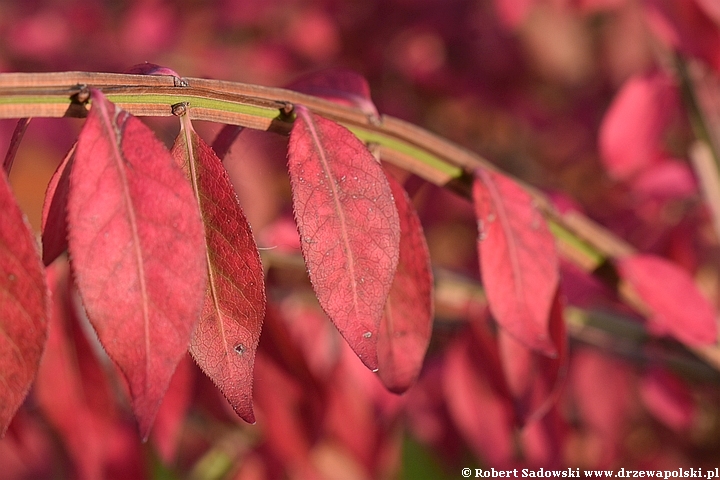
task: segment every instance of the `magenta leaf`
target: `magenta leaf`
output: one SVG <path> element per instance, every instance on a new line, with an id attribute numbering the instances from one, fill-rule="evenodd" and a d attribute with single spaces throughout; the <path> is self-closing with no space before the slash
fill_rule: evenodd
<path id="1" fill-rule="evenodd" d="M 69 177 L 72 166 L 76 145 L 73 146 L 60 164 L 51 178 L 47 188 L 42 213 L 42 245 L 43 261 L 46 266 L 51 264 L 57 257 L 67 250 L 67 200 L 69 188 Z"/>
<path id="2" fill-rule="evenodd" d="M 512 421 L 512 413 L 506 401 L 494 391 L 487 378 L 476 366 L 473 358 L 471 340 L 466 336 L 448 347 L 445 357 L 443 376 L 443 390 L 449 414 L 459 431 L 476 454 L 491 464 L 501 468 L 510 464 L 513 456 L 512 445 L 513 426 Z"/>
<path id="3" fill-rule="evenodd" d="M 97 89 L 91 92 L 92 107 L 79 138 L 71 171 L 68 204 L 69 251 L 77 286 L 88 316 L 108 354 L 119 367 L 127 379 L 141 435 L 146 438 L 176 366 L 187 350 L 193 330 L 201 312 L 207 281 L 207 272 L 202 223 L 192 188 L 168 151 L 141 121 L 109 102 Z"/>
<path id="4" fill-rule="evenodd" d="M 265 294 L 263 269 L 250 227 L 243 213 L 227 174 L 215 153 L 195 132 L 187 117 L 182 117 L 183 127 L 172 151 L 173 155 L 190 176 L 199 204 L 205 227 L 209 285 L 201 318 L 193 336 L 190 351 L 200 367 L 223 393 L 240 417 L 251 423 L 255 421 L 252 405 L 252 384 L 254 360 L 265 312 Z"/>
<path id="5" fill-rule="evenodd" d="M 402 393 L 416 381 L 421 369 L 432 331 L 433 307 L 433 281 L 428 250 L 420 221 L 403 187 L 391 175 L 387 176 L 398 211 L 401 231 L 399 261 L 380 324 L 378 344 L 378 374 L 384 385 L 393 392 Z"/>
<path id="6" fill-rule="evenodd" d="M 500 174 L 480 169 L 476 174 L 473 190 L 473 196 L 479 231 L 478 245 L 483 284 L 487 295 L 490 311 L 499 325 L 518 340 L 531 348 L 551 356 L 557 354 L 557 350 L 551 339 L 548 329 L 551 308 L 559 280 L 558 263 L 554 239 L 544 219 L 528 193 L 512 180 Z"/>
<path id="7" fill-rule="evenodd" d="M 371 369 L 377 368 L 377 340 L 380 321 L 398 261 L 400 234 L 398 215 L 389 185 L 380 166 L 364 145 L 349 131 L 333 122 L 313 114 L 303 108 L 297 108 L 297 117 L 290 136 L 288 164 L 293 196 L 294 212 L 301 240 L 301 246 L 310 279 L 321 306 L 360 359 Z"/>
<path id="8" fill-rule="evenodd" d="M 689 430 L 698 416 L 699 410 L 696 405 L 691 389 L 682 379 L 665 370 L 655 367 L 644 374 L 639 383 L 639 389 L 640 397 L 648 410 L 661 422 L 678 433 Z"/>
<path id="9" fill-rule="evenodd" d="M 189 355 L 181 360 L 176 369 L 157 415 L 151 435 L 151 439 L 156 447 L 160 457 L 166 465 L 170 465 L 177 460 L 180 436 L 184 422 L 191 404 L 195 377 L 197 369 Z"/>
<path id="10" fill-rule="evenodd" d="M 48 319 L 49 303 L 44 271 L 36 242 L 30 228 L 13 195 L 5 173 L 1 172 L 0 178 L 0 382 L 3 392 L 0 404 L 0 434 L 4 435 L 13 417 L 25 398 L 37 371 L 46 340 Z"/>
<path id="11" fill-rule="evenodd" d="M 660 141 L 673 112 L 677 107 L 677 91 L 666 74 L 654 72 L 649 74 L 633 77 L 626 82 L 616 96 L 604 117 L 599 132 L 599 146 L 602 159 L 610 175 L 618 180 L 628 180 L 656 160 L 661 150 Z"/>
<path id="12" fill-rule="evenodd" d="M 690 275 L 678 266 L 663 258 L 648 254 L 638 254 L 620 259 L 617 264 L 620 275 L 632 288 L 647 305 L 651 313 L 650 320 L 681 342 L 691 346 L 696 346 L 714 344 L 717 339 L 717 319 L 715 310 L 699 291 Z"/>
<path id="13" fill-rule="evenodd" d="M 560 393 L 566 373 L 568 361 L 567 336 L 563 314 L 563 306 L 558 294 L 556 294 L 551 311 L 549 329 L 552 340 L 558 355 L 553 358 L 538 354 L 502 330 L 498 331 L 498 346 L 508 390 L 512 396 L 516 415 L 521 425 L 525 425 L 544 416 L 553 405 Z"/>
<path id="14" fill-rule="evenodd" d="M 101 479 L 110 446 L 108 436 L 111 418 L 107 413 L 113 409 L 110 385 L 91 347 L 82 333 L 73 307 L 68 277 L 70 272 L 67 264 L 58 262 L 47 268 L 48 278 L 53 300 L 52 314 L 50 318 L 47 345 L 40 366 L 34 388 L 37 403 L 47 420 L 60 435 L 70 456 L 75 464 L 79 478 L 88 479 Z"/>

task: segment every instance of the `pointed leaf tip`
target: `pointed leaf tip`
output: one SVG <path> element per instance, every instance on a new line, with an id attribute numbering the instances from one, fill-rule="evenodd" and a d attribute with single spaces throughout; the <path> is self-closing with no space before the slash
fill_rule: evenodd
<path id="1" fill-rule="evenodd" d="M 398 214 L 390 188 L 381 167 L 364 145 L 347 129 L 331 121 L 315 115 L 301 107 L 291 133 L 288 155 L 288 165 L 291 182 L 294 212 L 301 240 L 301 248 L 312 284 L 321 306 L 362 361 L 371 369 L 377 368 L 377 342 L 380 320 L 398 262 L 400 234 Z"/>
<path id="2" fill-rule="evenodd" d="M 255 423 L 252 400 L 252 385 L 255 354 L 259 341 L 266 304 L 263 268 L 250 226 L 241 208 L 228 175 L 214 151 L 194 131 L 188 118 L 182 117 L 183 127 L 171 152 L 178 162 L 185 165 L 198 199 L 205 228 L 209 281 L 202 316 L 193 335 L 190 351 L 199 366 L 221 391 L 239 416 L 249 423 Z"/>
<path id="3" fill-rule="evenodd" d="M 142 438 L 146 438 L 176 366 L 188 348 L 192 332 L 201 312 L 207 279 L 202 224 L 193 192 L 186 178 L 165 147 L 141 121 L 109 102 L 98 90 L 91 90 L 92 107 L 79 138 L 71 172 L 68 202 L 68 243 L 76 284 L 89 318 L 110 358 L 117 364 L 127 379 Z"/>
<path id="4" fill-rule="evenodd" d="M 429 253 L 419 219 L 406 192 L 400 183 L 388 174 L 387 176 L 399 214 L 401 235 L 400 242 L 399 262 L 386 303 L 380 326 L 378 345 L 378 373 L 381 380 L 388 389 L 396 393 L 402 393 L 414 384 L 421 370 L 432 332 L 433 306 L 433 281 Z"/>
<path id="5" fill-rule="evenodd" d="M 548 330 L 551 308 L 559 280 L 558 262 L 554 239 L 542 215 L 536 207 L 530 195 L 514 181 L 504 175 L 486 170 L 478 169 L 472 191 L 479 231 L 478 246 L 482 279 L 491 312 L 500 326 L 522 343 L 549 356 L 558 355 Z"/>
<path id="6" fill-rule="evenodd" d="M 711 305 L 699 291 L 690 275 L 684 270 L 667 260 L 650 254 L 638 254 L 620 259 L 617 265 L 621 278 L 625 279 L 652 311 L 650 319 L 681 342 L 691 346 L 697 346 L 713 344 L 717 342 L 717 326 L 716 313 Z"/>

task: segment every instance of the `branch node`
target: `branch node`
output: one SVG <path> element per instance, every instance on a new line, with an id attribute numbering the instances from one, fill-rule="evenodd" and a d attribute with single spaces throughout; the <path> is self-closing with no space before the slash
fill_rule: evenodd
<path id="1" fill-rule="evenodd" d="M 77 90 L 70 96 L 71 102 L 83 105 L 87 103 L 90 97 L 90 90 L 87 84 L 78 84 L 71 90 Z"/>
<path id="2" fill-rule="evenodd" d="M 175 87 L 189 87 L 189 82 L 184 78 L 179 77 L 177 76 L 173 76 L 173 82 Z"/>
<path id="3" fill-rule="evenodd" d="M 187 112 L 189 106 L 189 102 L 181 102 L 174 104 L 171 106 L 172 112 L 173 115 L 179 117 L 184 116 Z"/>
<path id="4" fill-rule="evenodd" d="M 295 107 L 294 106 L 291 102 L 284 102 L 282 107 L 280 109 L 281 117 L 284 119 L 289 119 L 292 115 L 294 111 Z"/>

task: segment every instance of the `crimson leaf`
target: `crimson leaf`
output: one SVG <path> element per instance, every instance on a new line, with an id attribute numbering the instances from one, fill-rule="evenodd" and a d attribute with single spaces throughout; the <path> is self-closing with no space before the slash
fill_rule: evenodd
<path id="1" fill-rule="evenodd" d="M 241 417 L 252 424 L 255 420 L 252 405 L 252 372 L 265 310 L 265 295 L 263 269 L 250 227 L 243 213 L 228 176 L 216 154 L 194 131 L 188 117 L 182 117 L 183 127 L 171 152 L 190 176 L 199 204 L 205 227 L 209 285 L 201 318 L 193 336 L 190 351 L 201 368 L 215 383 Z"/>
<path id="2" fill-rule="evenodd" d="M 387 178 L 391 187 L 399 215 L 401 235 L 399 261 L 380 325 L 380 334 L 378 342 L 378 373 L 382 382 L 389 390 L 400 393 L 408 389 L 418 377 L 429 342 L 432 331 L 433 305 L 433 283 L 428 250 L 420 221 L 405 191 L 398 181 L 388 174 Z"/>
<path id="3" fill-rule="evenodd" d="M 294 212 L 301 240 L 301 248 L 312 284 L 321 306 L 360 359 L 371 369 L 377 369 L 377 340 L 381 316 L 398 262 L 400 229 L 398 215 L 387 180 L 380 166 L 364 145 L 347 129 L 331 121 L 313 114 L 301 107 L 297 109 L 297 118 L 291 132 L 288 156 L 288 164 L 292 189 Z"/>
<path id="4" fill-rule="evenodd" d="M 487 296 L 490 310 L 497 322 L 509 333 L 527 346 L 551 356 L 558 353 L 549 334 L 548 328 L 551 308 L 559 280 L 558 263 L 554 240 L 544 219 L 527 192 L 511 179 L 498 173 L 479 169 L 476 174 L 473 190 L 473 196 L 479 231 L 478 245 L 483 283 Z"/>
<path id="5" fill-rule="evenodd" d="M 57 257 L 67 250 L 67 218 L 66 214 L 69 185 L 69 175 L 71 170 L 76 144 L 71 149 L 60 164 L 51 178 L 47 188 L 42 213 L 42 231 L 43 261 L 46 266 L 51 264 Z"/>
<path id="6" fill-rule="evenodd" d="M 678 340 L 688 345 L 697 346 L 716 343 L 717 337 L 716 312 L 698 290 L 689 274 L 674 264 L 662 258 L 648 254 L 639 254 L 622 258 L 617 264 L 619 272 L 651 310 L 651 320 L 655 325 L 668 332 Z"/>
<path id="7" fill-rule="evenodd" d="M 146 438 L 176 366 L 188 348 L 191 335 L 201 311 L 207 279 L 202 223 L 191 187 L 168 151 L 141 121 L 109 102 L 98 90 L 91 90 L 92 108 L 79 137 L 70 178 L 68 205 L 69 250 L 77 286 L 91 322 L 109 355 L 122 371 L 128 382 L 141 435 Z"/>
<path id="8" fill-rule="evenodd" d="M 37 245 L 24 216 L 16 202 L 5 174 L 1 172 L 0 177 L 0 360 L 0 381 L 4 387 L 0 402 L 0 434 L 4 435 L 10 422 L 26 396 L 37 371 L 46 340 L 49 304 L 44 272 Z"/>

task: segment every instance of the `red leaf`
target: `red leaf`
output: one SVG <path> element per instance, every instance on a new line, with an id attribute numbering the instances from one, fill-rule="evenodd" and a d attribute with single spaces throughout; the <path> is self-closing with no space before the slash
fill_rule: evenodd
<path id="1" fill-rule="evenodd" d="M 171 153 L 190 176 L 197 197 L 205 227 L 209 285 L 201 318 L 194 333 L 190 350 L 201 369 L 211 378 L 241 417 L 251 423 L 255 422 L 252 406 L 252 370 L 265 312 L 264 276 L 259 254 L 248 223 L 243 213 L 227 174 L 213 150 L 198 136 L 185 115 L 182 130 Z"/>
<path id="2" fill-rule="evenodd" d="M 497 322 L 509 333 L 527 346 L 551 356 L 557 353 L 548 331 L 550 312 L 559 280 L 558 265 L 554 239 L 543 217 L 534 205 L 531 196 L 512 180 L 500 174 L 478 169 L 473 189 L 473 195 L 479 231 L 478 245 L 483 283 L 488 299 L 490 310 Z"/>
<path id="3" fill-rule="evenodd" d="M 69 249 L 77 285 L 89 318 L 108 354 L 122 371 L 128 382 L 141 435 L 146 438 L 175 368 L 187 349 L 193 329 L 201 311 L 207 277 L 202 225 L 195 199 L 189 183 L 166 149 L 142 122 L 108 102 L 99 91 L 93 89 L 91 96 L 93 105 L 79 138 L 70 179 L 70 191 L 68 201 Z"/>
<path id="4" fill-rule="evenodd" d="M 179 441 L 182 427 L 192 400 L 193 386 L 197 370 L 189 355 L 179 363 L 157 415 L 151 437 L 157 449 L 159 456 L 166 465 L 170 465 L 176 460 Z"/>
<path id="5" fill-rule="evenodd" d="M 624 436 L 633 399 L 632 394 L 634 379 L 627 365 L 613 358 L 605 356 L 592 349 L 580 349 L 574 353 L 570 363 L 569 384 L 572 388 L 579 424 L 599 437 L 602 443 L 602 457 L 599 464 L 611 465 L 615 461 Z"/>
<path id="6" fill-rule="evenodd" d="M 563 316 L 563 306 L 558 294 L 554 299 L 550 319 L 550 333 L 554 346 L 558 353 L 557 357 L 551 358 L 535 353 L 502 330 L 498 332 L 498 345 L 502 361 L 503 369 L 508 388 L 514 400 L 515 410 L 521 425 L 532 422 L 545 415 L 557 399 L 560 393 L 567 367 L 567 338 L 565 324 Z"/>
<path id="7" fill-rule="evenodd" d="M 51 264 L 54 260 L 67 250 L 67 200 L 69 188 L 69 177 L 72 166 L 76 145 L 73 146 L 60 164 L 51 178 L 47 188 L 42 213 L 42 231 L 43 261 L 46 266 Z"/>
<path id="8" fill-rule="evenodd" d="M 123 72 L 127 74 L 146 75 L 169 76 L 174 77 L 179 79 L 180 77 L 175 71 L 169 68 L 158 65 L 153 63 L 145 62 L 146 63 L 137 64 L 130 67 Z"/>
<path id="9" fill-rule="evenodd" d="M 312 439 L 314 435 L 313 424 L 307 421 L 308 412 L 314 407 L 308 397 L 310 393 L 305 385 L 289 374 L 266 355 L 261 353 L 257 358 L 256 373 L 257 384 L 256 391 L 258 409 L 262 414 L 260 421 L 267 444 L 277 461 L 285 465 L 288 470 L 302 470 L 310 468 Z"/>
<path id="10" fill-rule="evenodd" d="M 677 106 L 677 94 L 671 80 L 663 73 L 654 72 L 649 74 L 633 77 L 626 82 L 616 96 L 604 117 L 599 132 L 599 146 L 602 159 L 610 175 L 618 180 L 628 180 L 655 160 L 661 150 L 660 142 L 665 129 Z"/>
<path id="11" fill-rule="evenodd" d="M 69 270 L 65 263 L 57 263 L 48 268 L 48 281 L 52 290 L 53 306 L 46 349 L 41 362 L 34 389 L 38 405 L 51 425 L 56 429 L 76 467 L 79 479 L 104 479 L 103 474 L 108 446 L 109 418 L 103 415 L 108 407 L 112 408 L 109 383 L 102 374 L 100 365 L 91 351 L 86 339 L 79 333 L 69 293 L 68 278 Z M 100 385 L 92 385 L 89 391 L 87 383 L 97 379 Z M 80 366 L 87 372 L 94 369 L 94 375 L 83 375 Z M 105 390 L 98 393 L 98 388 Z"/>
<path id="12" fill-rule="evenodd" d="M 371 99 L 370 90 L 367 80 L 359 74 L 351 70 L 341 69 L 332 69 L 307 75 L 291 83 L 287 88 L 307 94 L 323 98 L 340 104 L 358 108 L 369 116 L 378 117 L 378 111 Z"/>
<path id="13" fill-rule="evenodd" d="M 720 71 L 720 30 L 717 23 L 720 18 L 717 5 L 708 9 L 708 4 L 714 0 L 697 0 L 693 1 L 681 0 L 646 0 L 643 4 L 646 11 L 648 25 L 654 30 L 655 35 L 668 44 L 688 56 L 700 58 L 717 71 Z"/>
<path id="14" fill-rule="evenodd" d="M 470 340 L 466 337 L 448 348 L 444 367 L 443 386 L 447 407 L 456 426 L 475 453 L 491 465 L 501 468 L 510 464 L 513 454 L 512 414 L 504 400 L 495 393 L 483 376 L 479 374 L 472 361 Z"/>
<path id="15" fill-rule="evenodd" d="M 689 429 L 692 425 L 697 412 L 691 391 L 685 383 L 679 378 L 664 370 L 654 368 L 644 375 L 639 385 L 641 398 L 648 409 L 653 415 L 670 428 L 678 432 Z"/>
<path id="16" fill-rule="evenodd" d="M 688 273 L 671 262 L 657 256 L 645 254 L 639 254 L 620 259 L 617 265 L 620 274 L 648 306 L 652 314 L 650 319 L 681 342 L 693 346 L 714 344 L 717 339 L 716 312 L 699 291 Z"/>
<path id="17" fill-rule="evenodd" d="M 46 340 L 49 303 L 43 267 L 36 242 L 30 228 L 13 195 L 5 173 L 0 172 L 0 313 L 0 381 L 3 391 L 0 403 L 0 435 L 4 435 L 13 417 L 25 398 L 37 371 Z"/>
<path id="18" fill-rule="evenodd" d="M 432 331 L 433 307 L 433 282 L 428 248 L 426 244 L 420 221 L 403 187 L 391 175 L 387 176 L 399 214 L 401 236 L 399 261 L 381 321 L 378 342 L 378 374 L 384 385 L 393 392 L 402 393 L 416 381 L 421 369 Z"/>
<path id="19" fill-rule="evenodd" d="M 312 114 L 303 108 L 297 108 L 298 117 L 291 132 L 288 159 L 288 164 L 293 194 L 294 212 L 300 235 L 302 251 L 313 287 L 322 307 L 360 359 L 371 369 L 377 369 L 377 340 L 380 321 L 398 261 L 400 236 L 398 215 L 387 180 L 380 166 L 366 148 L 351 132 L 333 122 Z"/>

